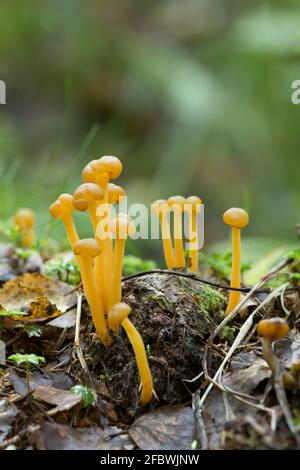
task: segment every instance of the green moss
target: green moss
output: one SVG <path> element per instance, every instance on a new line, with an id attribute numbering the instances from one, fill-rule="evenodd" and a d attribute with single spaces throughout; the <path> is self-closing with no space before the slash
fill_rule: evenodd
<path id="1" fill-rule="evenodd" d="M 169 302 L 165 296 L 161 295 L 150 294 L 148 297 L 148 301 L 157 303 L 159 307 L 163 310 L 172 311 L 173 309 Z"/>
<path id="2" fill-rule="evenodd" d="M 220 338 L 226 340 L 230 343 L 232 343 L 235 337 L 236 329 L 233 327 L 227 326 L 227 325 L 223 327 L 219 334 Z"/>
<path id="3" fill-rule="evenodd" d="M 199 307 L 204 318 L 208 322 L 210 321 L 212 316 L 223 316 L 226 304 L 226 300 L 224 296 L 217 290 L 211 287 L 207 286 L 203 286 L 199 292 L 193 292 L 193 297 L 197 303 Z"/>

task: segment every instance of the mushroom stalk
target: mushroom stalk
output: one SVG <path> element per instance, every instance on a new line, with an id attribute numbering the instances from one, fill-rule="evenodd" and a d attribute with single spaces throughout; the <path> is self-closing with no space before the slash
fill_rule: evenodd
<path id="1" fill-rule="evenodd" d="M 232 227 L 232 269 L 231 274 L 230 287 L 235 288 L 240 288 L 241 278 L 240 270 L 241 260 L 241 238 L 240 229 Z M 240 291 L 230 291 L 228 304 L 227 309 L 225 314 L 227 315 L 239 304 L 241 297 Z"/>
<path id="2" fill-rule="evenodd" d="M 113 264 L 112 275 L 110 284 L 109 288 L 108 307 L 109 312 L 114 306 L 116 304 L 120 302 L 122 294 L 121 289 L 121 282 L 123 261 L 125 249 L 126 241 L 129 235 L 133 235 L 135 231 L 134 224 L 130 220 L 127 214 L 119 214 L 113 222 L 112 226 L 112 230 L 116 235 L 114 246 L 113 259 Z"/>
<path id="3" fill-rule="evenodd" d="M 196 218 L 197 216 L 194 212 L 191 214 L 190 227 L 190 233 L 192 237 L 189 241 L 189 243 L 197 246 L 198 244 L 197 227 L 197 222 Z M 190 248 L 189 251 L 189 264 L 191 271 L 198 273 L 198 267 L 199 263 L 198 259 L 199 257 L 198 252 L 198 248 Z"/>
<path id="4" fill-rule="evenodd" d="M 246 211 L 240 208 L 231 208 L 226 211 L 223 215 L 223 219 L 224 223 L 231 226 L 232 242 L 232 265 L 230 285 L 233 288 L 240 288 L 241 278 L 241 237 L 240 230 L 248 225 L 249 221 L 249 217 Z M 228 305 L 226 310 L 225 315 L 228 315 L 236 308 L 240 301 L 241 295 L 239 291 L 230 291 Z"/>
<path id="5" fill-rule="evenodd" d="M 148 362 L 143 341 L 141 336 L 129 318 L 125 318 L 122 322 L 121 325 L 125 330 L 131 344 L 134 350 L 142 386 L 142 391 L 140 400 L 142 405 L 146 405 L 151 399 L 153 394 L 153 386 L 151 373 Z"/>
<path id="6" fill-rule="evenodd" d="M 113 251 L 113 242 L 109 232 L 107 232 L 105 238 L 100 242 L 103 246 L 102 254 L 100 255 L 99 260 L 96 264 L 96 275 L 103 286 L 103 289 L 106 294 L 104 294 L 104 300 L 105 310 L 109 312 L 108 301 L 108 294 L 110 286 L 110 282 L 112 269 Z M 108 191 L 109 177 L 107 173 L 101 173 L 96 179 L 96 183 L 102 186 L 104 192 L 103 205 L 105 209 L 104 219 L 104 223 L 105 227 L 109 228 L 110 207 L 108 201 Z"/>
<path id="7" fill-rule="evenodd" d="M 97 294 L 97 287 L 93 273 L 93 261 L 87 257 L 80 255 L 80 268 L 81 272 L 84 291 L 86 295 L 91 311 L 92 317 L 96 332 L 103 344 L 107 346 L 107 345 L 111 344 L 111 339 L 109 336 L 105 319 L 101 300 Z"/>
<path id="8" fill-rule="evenodd" d="M 174 245 L 176 260 L 176 268 L 184 268 L 186 264 L 185 256 L 184 252 L 182 227 L 182 212 L 181 208 L 175 208 L 174 211 Z"/>
<path id="9" fill-rule="evenodd" d="M 93 266 L 94 260 L 100 253 L 100 247 L 97 241 L 93 239 L 84 239 L 78 241 L 75 245 L 73 250 L 78 260 L 85 294 L 91 310 L 93 322 L 96 330 L 96 332 L 103 344 L 108 345 L 112 342 L 109 336 L 101 299 L 94 275 Z"/>
<path id="10" fill-rule="evenodd" d="M 98 241 L 101 247 L 101 253 L 95 260 L 94 270 L 96 282 L 101 292 L 101 295 L 104 311 L 106 315 L 108 311 L 108 294 L 107 277 L 108 263 L 107 250 L 108 246 L 107 239 L 110 236 L 107 232 L 109 226 L 108 219 L 108 207 L 107 203 L 103 203 L 101 210 L 101 215 L 97 217 L 97 223 L 95 235 L 96 240 Z"/>
<path id="11" fill-rule="evenodd" d="M 168 214 L 163 208 L 159 216 L 160 217 L 162 236 L 164 255 L 166 264 L 168 268 L 169 269 L 173 269 L 175 267 L 176 263 L 175 255 L 174 254 L 172 241 L 171 237 L 170 228 L 168 217 Z"/>
<path id="12" fill-rule="evenodd" d="M 111 280 L 111 284 L 109 289 L 108 308 L 109 312 L 113 307 L 113 306 L 121 301 L 122 294 L 121 289 L 121 282 L 123 261 L 125 249 L 126 240 L 117 238 L 115 241 L 113 259 L 113 272 Z"/>
<path id="13" fill-rule="evenodd" d="M 66 233 L 70 244 L 72 248 L 72 250 L 74 246 L 79 239 L 78 235 L 72 216 L 68 216 L 61 219 L 65 228 Z"/>
<path id="14" fill-rule="evenodd" d="M 273 374 L 277 373 L 276 372 L 278 362 L 278 358 L 276 356 L 273 352 L 272 347 L 272 341 L 270 338 L 266 337 L 262 337 L 262 348 L 263 356 L 265 360 L 268 364 Z"/>

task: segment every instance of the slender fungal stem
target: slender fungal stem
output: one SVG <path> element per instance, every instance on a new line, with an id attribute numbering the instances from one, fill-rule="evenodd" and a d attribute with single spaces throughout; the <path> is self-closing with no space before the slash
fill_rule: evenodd
<path id="1" fill-rule="evenodd" d="M 263 356 L 265 360 L 268 364 L 272 372 L 273 376 L 276 372 L 277 369 L 278 359 L 274 353 L 273 352 L 272 347 L 272 343 L 271 339 L 267 337 L 263 337 L 262 340 L 262 344 Z"/>
<path id="2" fill-rule="evenodd" d="M 182 223 L 182 209 L 180 208 L 174 208 L 174 244 L 176 260 L 176 267 L 179 268 L 184 268 L 186 264 L 183 242 Z"/>
<path id="3" fill-rule="evenodd" d="M 232 227 L 232 266 L 230 287 L 235 288 L 239 288 L 241 281 L 241 238 L 240 229 Z M 238 305 L 240 301 L 241 295 L 239 291 L 230 291 L 228 305 L 226 310 L 225 315 L 227 315 Z"/>
<path id="4" fill-rule="evenodd" d="M 199 256 L 198 245 L 197 221 L 197 214 L 193 209 L 192 211 L 189 215 L 189 238 L 190 236 L 189 243 L 189 244 L 194 246 L 189 248 L 189 266 L 190 270 L 197 273 L 198 271 L 198 264 L 199 264 L 198 260 Z"/>
<path id="5" fill-rule="evenodd" d="M 152 378 L 142 337 L 133 324 L 129 319 L 130 318 L 126 318 L 122 321 L 121 325 L 125 330 L 134 350 L 135 355 L 139 372 L 140 378 L 142 385 L 141 404 L 145 405 L 151 400 L 153 393 L 153 385 Z"/>
<path id="6" fill-rule="evenodd" d="M 168 269 L 173 269 L 176 265 L 176 261 L 174 253 L 173 247 L 170 230 L 169 218 L 168 216 L 169 212 L 165 211 L 162 207 L 159 218 L 160 218 L 162 235 L 163 246 L 166 265 L 167 265 Z"/>
<path id="7" fill-rule="evenodd" d="M 125 249 L 126 239 L 121 239 L 117 238 L 114 245 L 113 264 L 113 271 L 110 288 L 109 287 L 108 310 L 110 312 L 114 305 L 121 301 L 122 293 L 121 289 L 122 269 L 124 255 Z"/>
<path id="8" fill-rule="evenodd" d="M 111 339 L 109 335 L 105 318 L 102 304 L 98 289 L 96 284 L 95 279 L 93 268 L 93 259 L 87 256 L 80 255 L 76 257 L 80 260 L 79 261 L 84 291 L 89 304 L 92 315 L 94 325 L 95 325 L 96 332 L 103 344 L 108 345 L 111 343 Z"/>

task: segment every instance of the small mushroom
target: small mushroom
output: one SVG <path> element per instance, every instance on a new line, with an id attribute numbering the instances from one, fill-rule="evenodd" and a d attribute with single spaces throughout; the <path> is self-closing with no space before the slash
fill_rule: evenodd
<path id="1" fill-rule="evenodd" d="M 115 233 L 116 237 L 114 244 L 113 259 L 112 276 L 109 290 L 108 303 L 108 312 L 113 308 L 113 306 L 121 301 L 121 282 L 123 262 L 126 241 L 128 236 L 132 236 L 135 232 L 135 227 L 133 223 L 127 215 L 128 214 L 118 214 L 111 226 L 112 232 Z"/>
<path id="2" fill-rule="evenodd" d="M 189 243 L 191 247 L 189 249 L 189 266 L 190 270 L 197 273 L 198 272 L 199 264 L 198 257 L 199 259 L 198 238 L 197 216 L 201 209 L 202 200 L 197 196 L 191 196 L 186 199 L 186 203 L 185 207 L 189 209 Z"/>
<path id="3" fill-rule="evenodd" d="M 139 372 L 142 388 L 141 398 L 140 399 L 143 406 L 147 404 L 152 399 L 153 391 L 153 385 L 151 373 L 148 362 L 144 344 L 142 337 L 128 317 L 132 309 L 125 303 L 117 303 L 113 308 L 109 316 L 113 321 L 114 325 L 119 323 L 124 329 L 133 348 Z"/>
<path id="4" fill-rule="evenodd" d="M 73 251 L 78 260 L 81 274 L 84 291 L 91 310 L 93 321 L 97 334 L 103 343 L 106 345 L 110 344 L 111 340 L 108 333 L 106 322 L 103 309 L 102 300 L 95 279 L 93 269 L 93 263 L 95 258 L 100 255 L 101 249 L 99 244 L 94 238 L 85 238 L 77 241 L 73 247 Z"/>
<path id="5" fill-rule="evenodd" d="M 98 185 L 94 183 L 84 183 L 77 188 L 73 195 L 73 205 L 75 209 L 82 212 L 88 210 L 92 221 L 93 227 L 95 233 L 97 222 L 97 208 L 100 202 L 104 197 L 104 192 L 102 188 Z"/>
<path id="6" fill-rule="evenodd" d="M 73 196 L 69 194 L 65 193 L 60 195 L 56 201 L 50 206 L 49 211 L 52 217 L 60 219 L 63 223 L 70 243 L 72 248 L 72 249 L 79 238 L 73 221 L 72 214 L 74 210 L 73 201 Z"/>
<path id="7" fill-rule="evenodd" d="M 35 215 L 31 209 L 27 208 L 21 208 L 14 214 L 13 219 L 13 223 L 20 229 L 22 236 L 22 246 L 28 247 L 32 245 L 35 241 L 35 233 L 34 228 L 36 221 Z"/>
<path id="8" fill-rule="evenodd" d="M 238 208 L 231 208 L 224 213 L 223 218 L 224 223 L 231 226 L 232 238 L 232 266 L 231 275 L 230 286 L 234 288 L 240 288 L 241 282 L 241 229 L 247 226 L 249 222 L 249 217 L 247 213 L 244 209 Z M 229 300 L 225 315 L 228 315 L 238 305 L 240 301 L 241 295 L 239 291 L 230 291 Z"/>
<path id="9" fill-rule="evenodd" d="M 173 232 L 174 246 L 176 262 L 175 267 L 178 268 L 185 268 L 186 264 L 184 249 L 183 242 L 183 227 L 182 229 L 183 221 L 183 216 L 184 206 L 186 202 L 185 198 L 181 196 L 173 196 L 167 199 L 168 204 L 170 208 L 174 214 L 174 228 Z"/>
<path id="10" fill-rule="evenodd" d="M 262 337 L 262 342 L 263 356 L 265 360 L 268 364 L 272 372 L 273 379 L 276 373 L 279 361 L 277 357 L 274 353 L 272 347 L 273 342 L 286 336 L 289 332 L 289 327 L 287 322 L 283 319 L 279 317 L 269 319 L 261 320 L 257 325 L 256 329 L 258 334 Z M 292 374 L 286 371 L 283 374 L 283 383 L 286 388 L 292 388 L 297 384 Z"/>
<path id="11" fill-rule="evenodd" d="M 158 217 L 160 222 L 162 235 L 163 246 L 165 261 L 168 269 L 172 269 L 176 266 L 176 261 L 173 247 L 170 229 L 169 216 L 170 212 L 170 208 L 166 200 L 162 199 L 159 199 L 152 204 L 151 207 L 152 212 Z"/>
<path id="12" fill-rule="evenodd" d="M 122 198 L 126 197 L 126 193 L 124 189 L 120 186 L 116 185 L 112 183 L 109 183 L 108 188 L 108 203 L 111 204 L 118 204 L 121 202 Z"/>
<path id="13" fill-rule="evenodd" d="M 95 268 L 96 276 L 104 292 L 108 290 L 111 276 L 112 246 L 112 240 L 108 229 L 110 213 L 109 189 L 111 189 L 111 197 L 113 192 L 114 195 L 118 192 L 113 190 L 109 185 L 109 181 L 118 178 L 122 171 L 122 163 L 117 157 L 111 156 L 104 156 L 95 160 L 94 160 L 87 164 L 82 173 L 83 180 L 87 183 L 94 183 L 98 185 L 102 188 L 104 193 L 103 200 L 99 208 L 102 210 L 98 212 L 97 222 L 100 222 L 101 228 L 106 227 L 105 233 L 99 234 L 100 229 L 96 230 L 96 238 L 100 241 L 103 248 L 102 253 L 98 259 L 97 259 Z M 107 310 L 107 296 L 104 296 L 103 299 L 105 310 Z"/>
<path id="14" fill-rule="evenodd" d="M 82 173 L 82 177 L 84 182 L 100 184 L 104 189 L 107 193 L 107 190 L 109 180 L 118 178 L 122 172 L 122 164 L 120 160 L 116 157 L 112 156 L 104 156 L 99 159 L 89 162 L 84 169 Z"/>

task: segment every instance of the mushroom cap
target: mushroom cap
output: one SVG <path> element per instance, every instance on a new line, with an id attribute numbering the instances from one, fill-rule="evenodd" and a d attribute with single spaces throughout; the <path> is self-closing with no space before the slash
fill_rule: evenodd
<path id="1" fill-rule="evenodd" d="M 31 228 L 35 225 L 36 219 L 35 215 L 31 209 L 27 208 L 21 208 L 14 214 L 13 219 L 14 224 L 18 226 L 23 229 L 27 228 Z"/>
<path id="2" fill-rule="evenodd" d="M 233 227 L 233 228 L 237 228 L 239 229 L 243 228 L 247 226 L 249 222 L 249 218 L 248 214 L 244 209 L 240 208 L 229 208 L 223 215 L 223 219 L 224 223 Z"/>
<path id="3" fill-rule="evenodd" d="M 88 163 L 82 172 L 82 177 L 85 183 L 95 183 L 101 175 L 107 174 L 110 179 L 114 179 L 120 176 L 122 172 L 122 164 L 120 160 L 116 157 L 112 156 L 104 156 Z"/>
<path id="4" fill-rule="evenodd" d="M 86 238 L 80 240 L 76 242 L 74 246 L 73 251 L 75 255 L 85 255 L 90 257 L 93 258 L 99 255 L 101 252 L 100 244 L 94 239 L 92 238 Z"/>
<path id="5" fill-rule="evenodd" d="M 151 204 L 151 211 L 157 215 L 157 216 L 161 213 L 163 209 L 165 209 L 169 210 L 169 207 L 167 201 L 164 199 L 159 199 L 155 201 Z"/>
<path id="6" fill-rule="evenodd" d="M 202 199 L 200 197 L 196 196 L 190 196 L 186 199 L 186 203 L 187 205 L 191 204 L 193 212 L 199 213 L 201 210 Z"/>
<path id="7" fill-rule="evenodd" d="M 111 231 L 116 234 L 117 238 L 121 239 L 125 239 L 129 236 L 133 236 L 135 233 L 135 226 L 133 222 L 127 214 L 119 213 L 113 221 L 111 225 Z"/>
<path id="8" fill-rule="evenodd" d="M 126 196 L 126 193 L 124 189 L 120 186 L 116 185 L 112 183 L 109 183 L 108 188 L 108 201 L 110 204 L 114 204 L 119 203 L 119 202 L 122 198 Z"/>
<path id="9" fill-rule="evenodd" d="M 107 173 L 110 179 L 113 179 L 117 178 L 121 175 L 123 167 L 121 162 L 117 157 L 113 156 L 103 156 L 98 160 L 97 164 L 97 168 L 98 168 L 100 173 Z"/>
<path id="10" fill-rule="evenodd" d="M 104 197 L 104 192 L 102 188 L 98 185 L 94 183 L 84 183 L 78 187 L 74 193 L 73 198 L 73 204 L 74 208 L 80 211 L 84 211 L 88 209 L 89 202 L 94 201 L 101 201 Z"/>
<path id="11" fill-rule="evenodd" d="M 278 317 L 262 320 L 258 323 L 256 328 L 259 335 L 265 337 L 269 338 L 273 340 L 279 339 L 285 337 L 289 332 L 289 328 L 288 324 L 284 319 Z"/>
<path id="12" fill-rule="evenodd" d="M 168 198 L 167 202 L 170 208 L 175 209 L 173 208 L 177 209 L 179 208 L 183 209 L 186 202 L 186 199 L 182 196 L 178 195 L 176 196 L 172 196 Z"/>
<path id="13" fill-rule="evenodd" d="M 115 304 L 111 311 L 109 312 L 108 316 L 108 320 L 110 328 L 115 331 L 117 329 L 124 319 L 128 317 L 131 312 L 131 308 L 128 304 L 120 302 L 120 303 Z"/>
<path id="14" fill-rule="evenodd" d="M 73 204 L 73 196 L 70 194 L 64 193 L 58 197 L 57 201 L 56 201 L 50 206 L 49 211 L 52 217 L 57 218 L 63 219 L 65 217 L 70 215 L 74 209 Z"/>
<path id="15" fill-rule="evenodd" d="M 88 163 L 85 167 L 82 172 L 82 178 L 85 183 L 95 183 L 96 176 L 94 167 L 97 163 L 98 160 L 92 160 L 92 161 Z"/>

